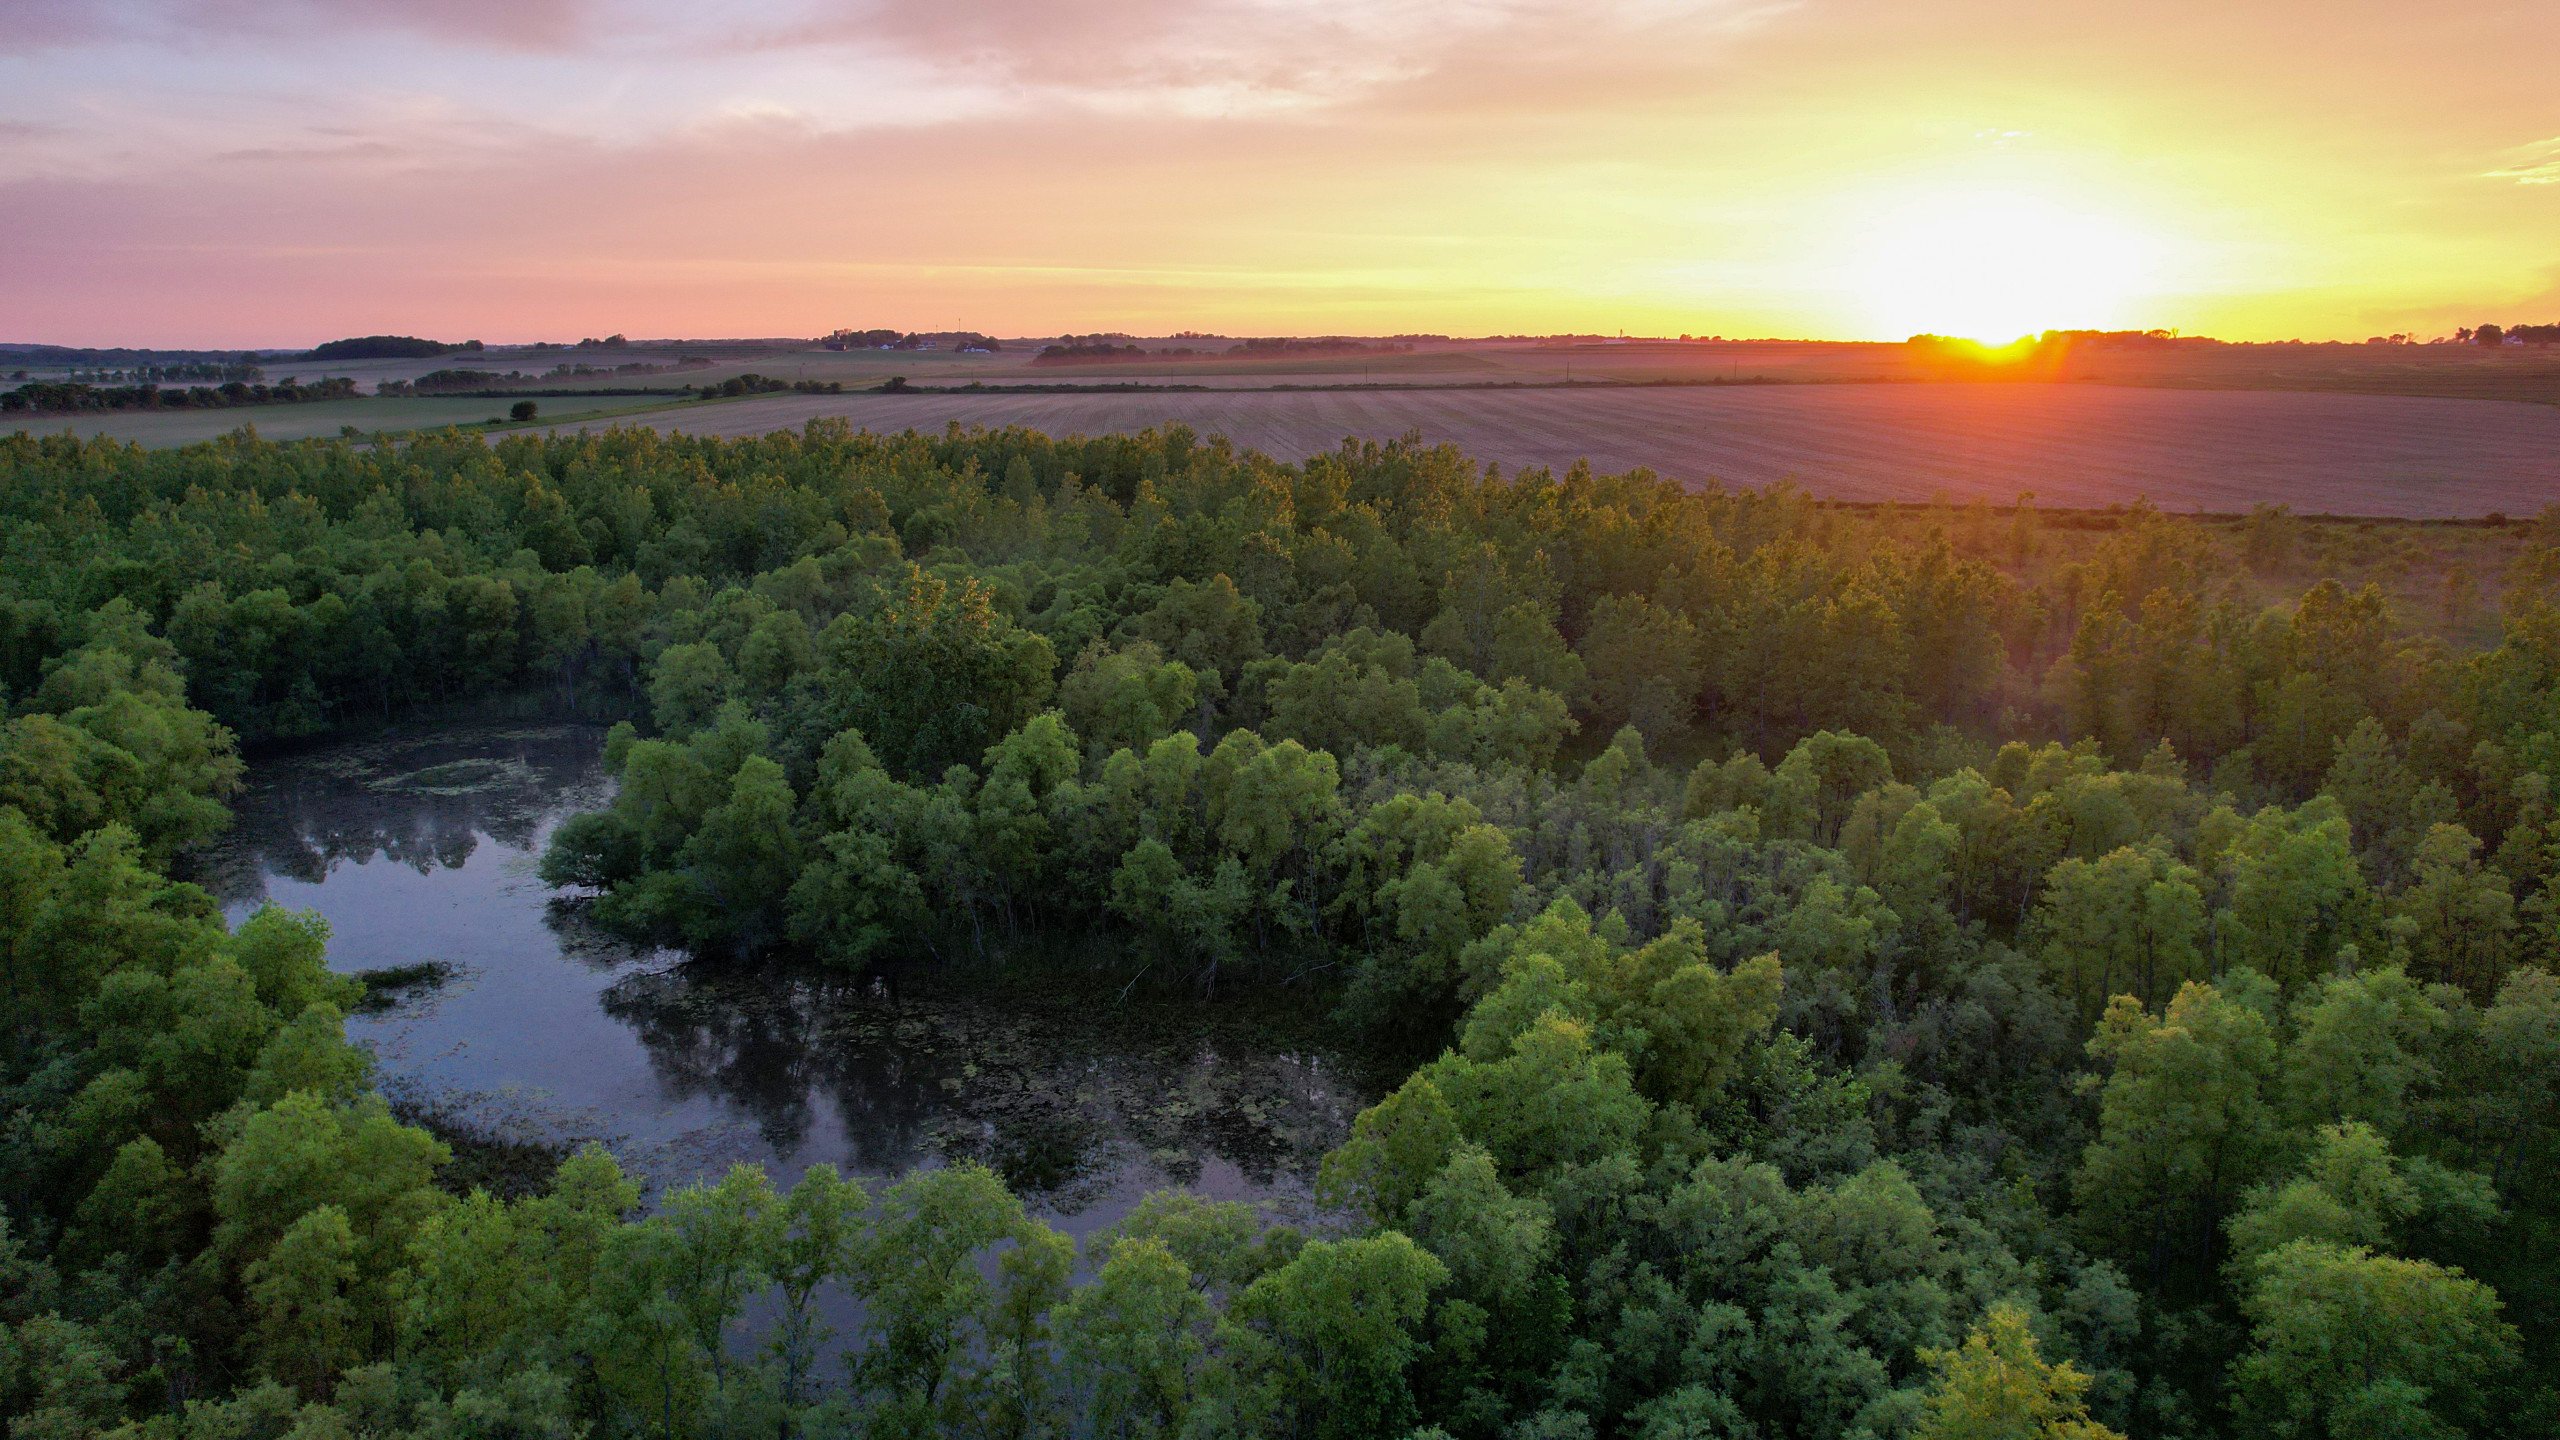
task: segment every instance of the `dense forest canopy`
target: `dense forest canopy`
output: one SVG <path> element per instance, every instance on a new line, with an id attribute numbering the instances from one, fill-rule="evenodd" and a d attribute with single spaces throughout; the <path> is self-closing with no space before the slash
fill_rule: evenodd
<path id="1" fill-rule="evenodd" d="M 1448 449 L 1369 444 L 1285 466 L 1177 431 L 1068 441 L 1017 431 L 869 437 L 821 422 L 754 440 L 608 435 L 142 449 L 65 437 L 0 439 L 0 1216 L 0 1407 L 25 1435 L 854 1435 L 1462 1437 L 2461 1436 L 2553 1431 L 2560 1028 L 2560 514 L 2464 538 L 2498 573 L 2438 561 L 2449 533 L 1989 509 L 1864 510 L 1584 472 L 1495 476 Z M 393 1116 L 341 1028 L 355 985 L 326 972 L 318 922 L 269 908 L 230 930 L 183 869 L 241 782 L 239 753 L 505 696 L 609 719 L 615 803 L 562 829 L 544 866 L 614 926 L 758 965 L 972 958 L 1072 930 L 1218 996 L 1246 985 L 1325 984 L 1351 1023 L 1437 1052 L 1359 1120 L 1322 1172 L 1332 1220 L 1302 1231 L 1182 1194 L 1155 1197 L 1080 1249 L 969 1165 L 873 1187 L 821 1167 L 784 1191 L 750 1168 L 655 1203 L 601 1150 L 574 1155 L 537 1194 L 450 1193 L 444 1141 Z"/>

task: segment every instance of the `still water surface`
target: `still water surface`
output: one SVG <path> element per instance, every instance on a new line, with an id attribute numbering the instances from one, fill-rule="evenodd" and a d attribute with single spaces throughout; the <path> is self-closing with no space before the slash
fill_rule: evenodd
<path id="1" fill-rule="evenodd" d="M 596 729 L 556 726 L 457 730 L 332 747 L 254 766 L 233 832 L 206 863 L 204 878 L 234 921 L 267 902 L 319 912 L 331 924 L 330 966 L 345 973 L 437 961 L 454 967 L 451 979 L 348 1022 L 351 1035 L 376 1053 L 385 1091 L 486 1132 L 553 1143 L 596 1139 L 661 1187 L 755 1160 L 784 1184 L 813 1162 L 877 1177 L 969 1157 L 994 1165 L 1050 1221 L 1079 1234 L 1110 1223 L 1148 1190 L 1176 1186 L 1303 1215 L 1314 1168 L 1382 1078 L 1328 1033 L 1320 1007 L 1296 992 L 1121 993 L 1137 961 L 945 966 L 918 959 L 863 976 L 802 964 L 725 965 L 630 947 L 599 933 L 535 872 L 542 847 L 561 820 L 610 800 Z"/>

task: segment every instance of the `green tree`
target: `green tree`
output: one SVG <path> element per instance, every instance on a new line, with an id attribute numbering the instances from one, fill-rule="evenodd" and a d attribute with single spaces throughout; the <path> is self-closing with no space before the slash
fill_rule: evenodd
<path id="1" fill-rule="evenodd" d="M 2196 872 L 2156 845 L 2145 849 L 2120 848 L 2093 862 L 2066 858 L 2049 871 L 2033 928 L 2049 972 L 2088 1015 L 2095 1016 L 2118 994 L 2130 995 L 2145 1008 L 2161 1004 L 2187 981 L 2203 978 L 2204 901 Z"/>
<path id="2" fill-rule="evenodd" d="M 801 876 L 802 850 L 793 819 L 796 802 L 781 766 L 760 754 L 747 759 L 731 780 L 727 802 L 711 810 L 676 859 L 699 896 L 699 910 L 683 923 L 689 939 L 698 944 L 757 951 L 781 940 L 786 922 L 785 900 Z"/>
<path id="3" fill-rule="evenodd" d="M 2296 1240 L 2262 1257 L 2241 1305 L 2251 1327 L 2251 1347 L 2231 1367 L 2232 1408 L 2252 1433 L 2278 1437 L 2374 1436 L 2449 1437 L 2497 1431 L 2493 1388 L 2516 1361 L 2517 1333 L 2501 1316 L 2495 1292 L 2455 1270 L 2315 1240 Z"/>
<path id="4" fill-rule="evenodd" d="M 2083 1152 L 2073 1189 L 2086 1224 L 2113 1252 L 2143 1265 L 2156 1289 L 2181 1255 L 2211 1261 L 2223 1223 L 2241 1192 L 2271 1171 L 2284 1137 L 2270 1096 L 2277 1078 L 2278 1047 L 2266 1015 L 2222 988 L 2189 981 L 2156 1018 L 2128 996 L 2112 1001 L 2088 1047 L 2092 1056 L 2110 1069 L 2101 1093 L 2098 1135 Z"/>
<path id="5" fill-rule="evenodd" d="M 710 722 L 729 696 L 734 682 L 729 665 L 716 646 L 700 642 L 671 646 L 660 655 L 650 683 L 651 713 L 660 731 L 679 740 Z"/>
<path id="6" fill-rule="evenodd" d="M 2413 854 L 2413 879 L 2398 899 L 2397 913 L 2413 926 L 2409 941 L 2411 967 L 2427 979 L 2457 986 L 2478 999 L 2493 996 L 2514 961 L 2515 904 L 2505 873 L 2479 863 L 2480 842 L 2457 824 L 2436 824 L 2429 829 Z"/>
<path id="7" fill-rule="evenodd" d="M 891 774 L 935 775 L 948 765 L 976 760 L 989 746 L 1039 712 L 1052 690 L 1057 659 L 1046 639 L 1016 627 L 998 611 L 991 595 L 972 578 L 953 584 L 910 565 L 874 607 L 837 617 L 818 638 L 819 668 L 811 674 L 802 724 L 820 738 L 858 729 Z"/>
<path id="8" fill-rule="evenodd" d="M 2044 1362 L 2026 1312 L 2014 1304 L 1995 1305 L 1957 1349 L 1921 1350 L 1921 1359 L 1935 1371 L 1923 1414 L 1913 1433 L 1920 1440 L 2122 1440 L 2116 1433 L 2088 1417 L 2085 1397 L 2091 1377 L 2069 1364 Z"/>
<path id="9" fill-rule="evenodd" d="M 2273 806 L 2252 817 L 2222 856 L 2221 865 L 2229 893 L 2228 903 L 2216 917 L 2224 963 L 2250 967 L 2287 987 L 2328 971 L 2340 947 L 2373 941 L 2374 898 L 2350 844 L 2347 822 L 2328 801 L 2317 801 L 2289 814 Z"/>
<path id="10" fill-rule="evenodd" d="M 333 1380 L 361 1356 L 361 1319 L 353 1291 L 358 1280 L 357 1241 L 344 1209 L 325 1204 L 310 1211 L 285 1229 L 268 1254 L 248 1267 L 244 1278 L 259 1317 L 262 1351 L 271 1372 L 314 1398 L 327 1399 Z"/>
<path id="11" fill-rule="evenodd" d="M 1631 723 L 1655 746 L 1686 729 L 1694 717 L 1702 685 L 1696 625 L 1684 614 L 1640 596 L 1607 595 L 1594 604 L 1589 628 L 1579 649 L 1589 671 L 1594 722 L 1606 730 Z"/>
<path id="12" fill-rule="evenodd" d="M 1027 1426 L 1040 1386 L 1032 1381 L 1048 1347 L 1041 1317 L 1062 1291 L 1072 1246 L 1054 1231 L 1029 1219 L 1021 1203 L 991 1171 L 967 1164 L 913 1174 L 883 1192 L 870 1234 L 855 1248 L 853 1286 L 863 1302 L 869 1341 L 854 1364 L 857 1381 L 884 1418 L 900 1424 L 937 1425 L 974 1413 L 986 1425 L 1000 1412 Z M 1009 1244 L 992 1282 L 980 1267 L 980 1255 L 998 1244 Z"/>
<path id="13" fill-rule="evenodd" d="M 1249 1285 L 1231 1306 L 1229 1346 L 1260 1411 L 1273 1417 L 1275 1433 L 1329 1440 L 1403 1435 L 1413 1423 L 1416 1408 L 1406 1372 L 1421 1349 L 1420 1329 L 1432 1291 L 1447 1280 L 1447 1267 L 1407 1237 L 1391 1231 L 1374 1236 L 1308 1244 L 1292 1261 Z"/>
<path id="14" fill-rule="evenodd" d="M 1183 1431 L 1199 1386 L 1210 1316 L 1206 1300 L 1193 1288 L 1191 1272 L 1161 1239 L 1142 1235 L 1113 1244 L 1090 1284 L 1080 1286 L 1058 1311 L 1063 1375 L 1081 1432 L 1114 1440 L 1177 1435 Z"/>
<path id="15" fill-rule="evenodd" d="M 832 1331 L 822 1321 L 815 1299 L 820 1288 L 850 1273 L 863 1221 L 870 1209 L 870 1194 L 860 1179 L 844 1179 L 831 1164 L 812 1165 L 782 1198 L 768 1242 L 767 1262 L 779 1294 L 779 1317 L 769 1344 L 781 1368 L 779 1392 L 786 1414 L 811 1402 L 810 1380 Z"/>
<path id="16" fill-rule="evenodd" d="M 1186 718 L 1200 699 L 1201 689 L 1196 673 L 1181 661 L 1167 661 L 1154 642 L 1140 641 L 1117 651 L 1088 650 L 1061 684 L 1058 698 L 1071 726 L 1097 756 L 1119 749 L 1143 750 Z"/>
<path id="17" fill-rule="evenodd" d="M 367 1314 L 386 1302 L 389 1279 L 406 1261 L 407 1246 L 419 1223 L 448 1202 L 432 1185 L 435 1170 L 449 1159 L 449 1148 L 428 1133 L 396 1122 L 378 1096 L 341 1106 L 307 1092 L 296 1092 L 248 1118 L 213 1163 L 214 1250 L 245 1265 L 266 1257 L 293 1223 L 316 1208 L 335 1205 L 351 1227 L 361 1300 Z"/>

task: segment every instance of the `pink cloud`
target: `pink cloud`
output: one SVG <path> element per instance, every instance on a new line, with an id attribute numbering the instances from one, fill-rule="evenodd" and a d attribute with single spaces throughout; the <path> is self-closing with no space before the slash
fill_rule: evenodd
<path id="1" fill-rule="evenodd" d="M 307 37 L 353 31 L 396 31 L 451 44 L 518 50 L 553 50 L 571 47 L 594 32 L 595 0 L 14 0 L 6 26 L 0 26 L 0 52 L 25 53 L 39 50 L 126 43 L 189 45 L 229 38 Z"/>

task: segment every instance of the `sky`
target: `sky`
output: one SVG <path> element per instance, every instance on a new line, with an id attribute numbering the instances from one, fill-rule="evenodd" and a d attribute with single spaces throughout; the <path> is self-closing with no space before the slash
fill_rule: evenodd
<path id="1" fill-rule="evenodd" d="M 636 336 L 816 335 L 843 325 L 1046 334 L 1191 328 L 1232 334 L 1608 332 L 1895 339 L 1922 329 L 1992 338 L 2048 327 L 2168 328 L 2240 339 L 2437 335 L 2476 321 L 2560 321 L 2560 4 L 2538 0 L 2139 0 L 2131 5 L 1982 0 L 762 0 L 7 0 L 0 46 L 0 341 L 247 348 L 385 331 L 500 343 L 621 332 Z"/>

